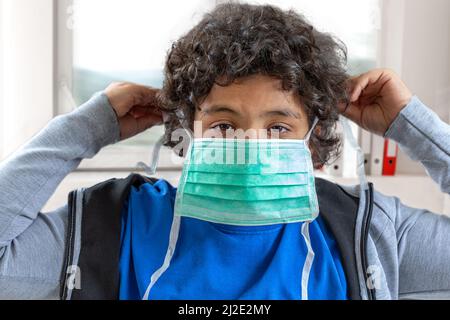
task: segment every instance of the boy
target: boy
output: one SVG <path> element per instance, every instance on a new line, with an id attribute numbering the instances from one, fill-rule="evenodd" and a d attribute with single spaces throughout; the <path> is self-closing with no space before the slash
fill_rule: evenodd
<path id="1" fill-rule="evenodd" d="M 388 70 L 374 70 L 352 79 L 345 74 L 345 48 L 335 38 L 317 31 L 295 12 L 284 12 L 274 7 L 239 4 L 226 4 L 219 6 L 174 45 L 167 58 L 163 90 L 131 84 L 114 84 L 72 113 L 55 118 L 34 139 L 0 164 L 0 298 L 33 299 L 39 298 L 64 299 L 381 299 L 450 297 L 450 219 L 424 210 L 407 207 L 397 199 L 372 191 L 372 184 L 363 199 L 355 187 L 345 187 L 320 179 L 311 186 L 317 193 L 320 214 L 312 221 L 245 226 L 186 217 L 179 219 L 178 233 L 173 232 L 176 189 L 166 182 L 134 174 L 125 179 L 112 179 L 88 189 L 71 192 L 67 206 L 43 215 L 40 210 L 66 175 L 75 169 L 83 158 L 93 157 L 102 147 L 130 137 L 162 122 L 162 113 L 166 114 L 166 144 L 173 147 L 177 141 L 171 138 L 183 121 L 192 128 L 194 121 L 201 121 L 203 132 L 219 136 L 238 130 L 258 129 L 286 140 L 302 140 L 309 134 L 310 161 L 317 170 L 338 154 L 339 140 L 334 131 L 339 112 L 371 132 L 397 141 L 407 154 L 424 165 L 430 175 L 447 194 L 450 189 L 450 128 L 416 98 L 395 74 Z M 175 252 L 169 251 L 173 233 L 178 236 Z M 165 258 L 171 255 L 169 266 Z"/>

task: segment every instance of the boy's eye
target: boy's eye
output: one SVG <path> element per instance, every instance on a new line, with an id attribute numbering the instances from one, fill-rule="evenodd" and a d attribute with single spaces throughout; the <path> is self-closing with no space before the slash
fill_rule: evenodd
<path id="1" fill-rule="evenodd" d="M 275 133 L 279 134 L 288 132 L 290 130 L 285 127 L 280 125 L 276 125 L 274 126 L 273 126 L 269 128 L 268 129 L 269 133 Z"/>
<path id="2" fill-rule="evenodd" d="M 211 128 L 215 130 L 220 130 L 221 132 L 225 132 L 229 130 L 234 130 L 233 126 L 229 124 L 225 123 L 221 123 L 221 124 L 216 125 Z"/>

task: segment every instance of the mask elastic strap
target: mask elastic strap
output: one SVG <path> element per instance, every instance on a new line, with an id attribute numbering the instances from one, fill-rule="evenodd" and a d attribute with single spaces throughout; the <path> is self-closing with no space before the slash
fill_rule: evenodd
<path id="1" fill-rule="evenodd" d="M 137 166 L 143 169 L 146 174 L 150 175 L 150 176 L 155 174 L 158 162 L 161 149 L 164 143 L 165 137 L 165 135 L 162 135 L 157 141 L 153 149 L 151 159 L 150 166 L 149 166 L 143 162 L 138 162 Z M 163 121 L 165 124 L 168 120 L 168 114 L 162 111 Z"/>
<path id="2" fill-rule="evenodd" d="M 150 175 L 150 176 L 155 174 L 156 172 L 156 168 L 158 163 L 160 151 L 164 143 L 164 135 L 163 134 L 158 140 L 154 146 L 151 159 L 150 166 L 147 166 L 144 162 L 140 162 L 136 165 L 141 168 L 145 171 L 146 174 Z"/>
<path id="3" fill-rule="evenodd" d="M 174 214 L 174 215 L 170 231 L 168 248 L 162 266 L 153 273 L 150 278 L 150 282 L 142 299 L 143 300 L 148 300 L 151 291 L 155 284 L 162 275 L 169 267 L 175 251 L 180 229 L 181 220 L 181 216 Z M 188 135 L 190 140 L 189 148 L 191 148 L 193 140 L 193 135 L 190 129 L 186 123 L 186 118 L 185 120 L 184 114 L 181 110 L 177 110 L 176 113 L 181 125 Z"/>
<path id="4" fill-rule="evenodd" d="M 360 190 L 362 194 L 363 191 L 368 189 L 368 183 L 366 178 L 365 169 L 364 158 L 364 154 L 356 139 L 353 134 L 351 127 L 348 120 L 344 117 L 340 115 L 340 121 L 344 131 L 346 137 L 351 146 L 357 153 L 357 173 L 360 185 Z"/>
<path id="5" fill-rule="evenodd" d="M 305 141 L 309 141 L 311 135 L 317 124 L 319 120 L 318 117 L 315 117 L 315 118 L 312 125 L 310 129 L 306 135 L 304 139 Z"/>
<path id="6" fill-rule="evenodd" d="M 192 143 L 194 138 L 191 130 L 186 122 L 186 119 L 183 111 L 179 109 L 179 110 L 176 111 L 176 114 L 179 120 L 182 127 L 186 132 L 187 133 L 190 140 L 190 144 Z"/>
<path id="7" fill-rule="evenodd" d="M 308 287 L 310 275 L 315 254 L 312 247 L 310 236 L 310 221 L 305 221 L 302 225 L 301 229 L 301 233 L 303 237 L 307 247 L 308 252 L 305 260 L 302 272 L 301 283 L 301 300 L 308 300 Z"/>
<path id="8" fill-rule="evenodd" d="M 159 159 L 160 152 L 165 140 L 165 135 L 162 135 L 155 144 L 153 150 L 151 159 L 150 166 L 149 166 L 143 162 L 140 162 L 136 165 L 140 168 L 143 169 L 145 173 L 151 176 L 155 174 L 157 166 Z M 183 128 L 188 134 L 190 141 L 190 145 L 193 140 L 193 136 L 191 131 L 186 123 L 185 119 L 184 114 L 181 110 L 176 110 L 176 114 Z M 166 122 L 168 121 L 168 115 L 165 113 L 163 113 L 163 121 Z"/>

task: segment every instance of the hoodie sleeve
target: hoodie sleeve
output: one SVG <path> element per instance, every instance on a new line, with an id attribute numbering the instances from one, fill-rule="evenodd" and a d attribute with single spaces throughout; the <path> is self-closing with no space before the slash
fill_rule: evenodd
<path id="1" fill-rule="evenodd" d="M 424 209 L 413 208 L 405 205 L 395 196 L 392 208 L 395 209 L 394 223 L 397 242 L 392 244 L 397 251 L 398 259 L 398 275 L 399 297 L 403 299 L 433 299 L 450 298 L 450 217 L 443 215 L 437 214 Z M 426 106 L 415 96 L 408 105 L 402 111 L 386 133 L 385 137 L 398 142 L 401 149 L 412 159 L 420 162 L 425 168 L 427 173 L 439 186 L 442 192 L 450 194 L 450 126 L 444 122 L 430 109 Z"/>
<path id="2" fill-rule="evenodd" d="M 102 147 L 119 141 L 120 131 L 116 115 L 104 93 L 97 93 L 86 103 L 71 113 L 54 118 L 48 125 L 17 151 L 0 163 L 0 298 L 11 298 L 44 297 L 53 296 L 55 285 L 59 286 L 59 280 L 63 263 L 67 223 L 67 205 L 51 213 L 43 214 L 41 210 L 64 178 L 79 166 L 80 162 L 86 158 L 92 158 Z"/>
<path id="3" fill-rule="evenodd" d="M 397 142 L 401 150 L 405 152 L 412 160 L 418 161 L 424 166 L 427 173 L 439 186 L 444 193 L 450 194 L 450 125 L 441 120 L 437 114 L 423 104 L 417 97 L 413 97 L 409 104 L 402 110 L 385 134 L 385 138 L 391 139 Z"/>

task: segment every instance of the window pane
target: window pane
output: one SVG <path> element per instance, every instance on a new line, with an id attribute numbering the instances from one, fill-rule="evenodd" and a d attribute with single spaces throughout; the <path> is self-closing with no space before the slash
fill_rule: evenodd
<path id="1" fill-rule="evenodd" d="M 347 47 L 349 56 L 349 71 L 353 74 L 357 74 L 368 70 L 377 66 L 377 62 L 378 38 L 381 24 L 380 7 L 380 0 L 274 0 L 270 1 L 256 0 L 252 0 L 248 3 L 261 4 L 269 3 L 276 5 L 285 10 L 292 9 L 299 13 L 303 14 L 314 26 L 317 30 L 333 34 L 345 43 Z"/>
<path id="2" fill-rule="evenodd" d="M 161 88 L 163 80 L 163 68 L 167 52 L 173 42 L 198 22 L 204 12 L 211 9 L 216 1 L 208 0 L 184 1 L 174 0 L 156 1 L 140 0 L 74 0 L 73 7 L 73 17 L 74 21 L 73 34 L 73 96 L 77 106 L 86 101 L 96 92 L 103 89 L 113 81 L 130 81 Z M 163 132 L 163 128 L 156 128 L 120 144 L 147 146 L 158 139 Z"/>

